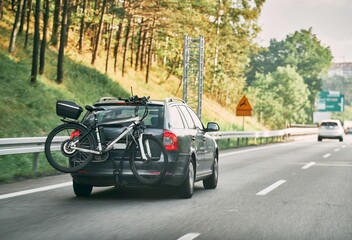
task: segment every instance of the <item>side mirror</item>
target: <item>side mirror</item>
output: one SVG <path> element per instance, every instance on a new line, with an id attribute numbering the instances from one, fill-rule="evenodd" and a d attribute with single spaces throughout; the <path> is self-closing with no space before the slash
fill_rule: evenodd
<path id="1" fill-rule="evenodd" d="M 219 131 L 220 129 L 219 125 L 217 123 L 213 122 L 209 122 L 207 125 L 206 131 L 208 132 L 212 132 Z"/>

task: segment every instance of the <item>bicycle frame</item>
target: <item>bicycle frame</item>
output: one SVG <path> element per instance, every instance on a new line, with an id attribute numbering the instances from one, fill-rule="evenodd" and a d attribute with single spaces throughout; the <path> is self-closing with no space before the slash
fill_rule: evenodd
<path id="1" fill-rule="evenodd" d="M 132 122 L 129 126 L 125 127 L 123 131 L 110 143 L 108 144 L 106 149 L 103 151 L 101 142 L 101 138 L 98 126 L 99 127 L 101 125 L 97 125 L 89 131 L 86 133 L 88 134 L 94 129 L 95 131 L 98 143 L 98 151 L 83 148 L 77 147 L 76 146 L 76 145 L 79 141 L 79 139 L 70 143 L 72 149 L 78 151 L 100 155 L 113 149 L 114 149 L 114 144 L 116 143 L 129 133 L 133 140 L 137 143 L 132 133 L 134 127 L 142 121 L 142 119 L 138 117 L 134 117 L 136 118 L 132 118 L 124 120 L 120 120 L 107 123 L 103 124 L 106 125 L 119 123 L 123 123 Z M 139 135 L 138 139 L 138 143 L 142 159 L 147 161 L 148 157 L 145 153 L 144 148 L 142 141 L 144 133 L 143 133 Z M 148 143 L 147 144 L 147 153 L 150 157 L 151 156 L 150 147 Z"/>

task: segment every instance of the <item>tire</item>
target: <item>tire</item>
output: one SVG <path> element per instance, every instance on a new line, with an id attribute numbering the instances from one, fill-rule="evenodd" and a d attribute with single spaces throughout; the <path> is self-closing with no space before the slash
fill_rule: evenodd
<path id="1" fill-rule="evenodd" d="M 77 183 L 73 180 L 73 188 L 74 192 L 77 197 L 89 197 L 91 194 L 93 187 L 92 185 L 85 185 Z"/>
<path id="2" fill-rule="evenodd" d="M 155 136 L 149 135 L 144 134 L 142 140 L 145 151 L 148 156 L 148 160 L 142 160 L 140 152 L 139 147 L 136 143 L 132 142 L 130 149 L 130 166 L 133 173 L 136 178 L 142 183 L 150 185 L 155 184 L 160 182 L 165 174 L 168 164 L 168 155 L 166 150 L 164 146 Z M 147 153 L 147 149 L 146 144 L 149 144 L 151 152 L 151 157 Z"/>
<path id="3" fill-rule="evenodd" d="M 217 187 L 218 179 L 218 158 L 216 155 L 214 158 L 214 163 L 212 169 L 212 175 L 208 178 L 204 180 L 203 181 L 203 185 L 205 189 L 215 189 Z"/>
<path id="4" fill-rule="evenodd" d="M 51 166 L 57 170 L 61 172 L 67 173 L 71 173 L 76 172 L 82 169 L 92 160 L 94 155 L 91 153 L 85 153 L 70 149 L 69 143 L 73 141 L 69 138 L 73 137 L 73 140 L 78 140 L 82 136 L 78 143 L 80 147 L 83 147 L 87 149 L 94 149 L 96 145 L 94 138 L 91 134 L 85 135 L 88 131 L 84 126 L 77 124 L 71 123 L 67 123 L 59 126 L 52 130 L 48 136 L 45 143 L 45 154 L 48 161 Z M 78 136 L 73 136 L 72 133 L 79 131 L 80 133 Z M 54 138 L 56 138 L 54 142 Z"/>
<path id="5" fill-rule="evenodd" d="M 318 137 L 318 141 L 322 141 L 322 137 Z"/>
<path id="6" fill-rule="evenodd" d="M 341 142 L 343 142 L 343 137 L 340 137 L 339 140 Z"/>
<path id="7" fill-rule="evenodd" d="M 186 178 L 184 182 L 179 188 L 179 197 L 184 199 L 188 199 L 192 197 L 194 192 L 195 173 L 194 168 L 194 164 L 192 160 L 191 160 L 189 164 L 188 171 Z"/>

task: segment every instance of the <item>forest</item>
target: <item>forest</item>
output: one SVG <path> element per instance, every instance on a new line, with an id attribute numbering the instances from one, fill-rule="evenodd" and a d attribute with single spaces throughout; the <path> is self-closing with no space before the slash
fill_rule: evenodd
<path id="1" fill-rule="evenodd" d="M 16 45 L 16 36 L 23 34 L 27 39 L 33 37 L 33 47 L 31 80 L 34 84 L 37 74 L 45 74 L 45 51 L 48 45 L 57 48 L 58 54 L 57 72 L 55 80 L 59 85 L 63 80 L 64 56 L 65 48 L 74 46 L 80 54 L 90 54 L 90 65 L 95 66 L 98 57 L 105 62 L 105 71 L 112 69 L 123 77 L 126 72 L 130 69 L 143 72 L 147 84 L 152 66 L 158 64 L 166 68 L 170 74 L 182 79 L 183 35 L 189 35 L 193 37 L 204 36 L 206 42 L 205 81 L 204 91 L 220 102 L 231 102 L 239 97 L 245 85 L 244 73 L 248 60 L 249 53 L 256 48 L 254 41 L 259 30 L 257 22 L 264 0 L 254 0 L 233 1 L 220 0 L 216 1 L 206 0 L 193 1 L 163 0 L 156 1 L 146 0 L 97 0 L 93 1 L 81 0 L 70 1 L 66 0 L 19 0 L 5 1 L 0 1 L 1 17 L 4 22 L 4 15 L 8 15 L 7 21 L 13 21 L 9 52 L 14 52 Z M 29 47 L 26 39 L 24 48 Z"/>
<path id="2" fill-rule="evenodd" d="M 158 66 L 164 68 L 169 74 L 160 80 L 160 84 L 166 83 L 171 76 L 179 78 L 178 89 L 174 94 L 179 95 L 183 74 L 183 42 L 185 34 L 192 37 L 205 36 L 204 82 L 203 91 L 206 96 L 231 109 L 236 107 L 233 103 L 238 101 L 245 93 L 249 95 L 254 107 L 254 115 L 266 126 L 275 130 L 293 122 L 308 123 L 312 120 L 315 99 L 323 85 L 322 80 L 332 61 L 332 55 L 328 46 L 323 46 L 312 29 L 301 29 L 287 35 L 286 39 L 279 41 L 273 38 L 268 47 L 258 46 L 257 39 L 260 28 L 257 23 L 265 0 L 202 0 L 196 1 L 162 0 L 157 1 L 145 0 L 97 0 L 93 1 L 81 0 L 70 1 L 66 0 L 18 0 L 6 1 L 0 0 L 0 19 L 11 32 L 8 49 L 10 55 L 15 53 L 17 36 L 24 36 L 24 48 L 32 49 L 32 55 L 30 79 L 31 83 L 36 83 L 38 75 L 45 75 L 47 49 L 57 49 L 57 64 L 55 76 L 49 76 L 58 84 L 65 82 L 64 69 L 65 50 L 73 49 L 92 66 L 106 73 L 114 71 L 116 78 L 122 78 L 131 71 L 139 72 L 144 75 L 144 82 L 148 84 L 151 72 Z"/>

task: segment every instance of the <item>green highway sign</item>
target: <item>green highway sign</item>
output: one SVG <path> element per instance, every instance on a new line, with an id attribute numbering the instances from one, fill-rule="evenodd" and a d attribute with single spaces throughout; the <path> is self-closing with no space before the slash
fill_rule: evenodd
<path id="1" fill-rule="evenodd" d="M 320 94 L 320 98 L 318 102 L 317 103 L 317 111 L 320 112 L 343 112 L 344 110 L 344 95 L 337 91 L 321 91 Z"/>

